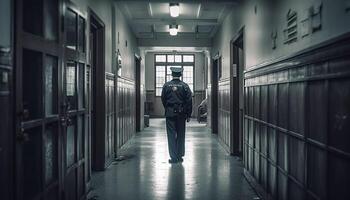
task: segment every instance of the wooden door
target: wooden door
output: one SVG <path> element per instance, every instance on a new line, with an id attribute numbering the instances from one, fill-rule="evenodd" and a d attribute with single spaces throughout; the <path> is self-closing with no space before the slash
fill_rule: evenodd
<path id="1" fill-rule="evenodd" d="M 15 86 L 16 90 L 15 99 L 16 107 L 15 105 L 16 118 L 15 124 L 16 142 L 15 146 L 16 150 L 16 158 L 15 163 L 16 169 L 16 187 L 15 198 L 19 200 L 26 199 L 43 199 L 52 200 L 59 199 L 61 187 L 60 180 L 60 165 L 61 161 L 60 151 L 62 132 L 60 117 L 61 110 L 59 105 L 61 100 L 60 94 L 61 70 L 62 55 L 60 46 L 61 40 L 59 12 L 60 14 L 60 0 L 16 0 L 15 5 L 16 18 L 15 37 L 16 46 L 15 55 L 16 64 L 15 73 Z"/>
<path id="2" fill-rule="evenodd" d="M 62 73 L 63 76 L 62 81 L 62 118 L 61 116 L 62 124 L 63 143 L 62 154 L 63 160 L 62 165 L 64 189 L 64 199 L 68 200 L 81 199 L 85 199 L 86 189 L 86 183 L 89 179 L 88 172 L 89 164 L 87 159 L 89 155 L 87 150 L 89 133 L 89 110 L 86 104 L 86 79 L 88 73 L 86 53 L 86 14 L 80 12 L 74 5 L 67 3 L 65 7 L 64 48 L 64 59 Z"/>
<path id="3" fill-rule="evenodd" d="M 212 122 L 211 123 L 212 129 L 212 133 L 218 134 L 218 89 L 219 71 L 219 62 L 220 58 L 213 60 L 212 71 L 211 76 L 212 74 L 212 78 L 211 85 L 212 83 L 211 94 L 211 108 L 212 114 L 211 118 Z"/>
<path id="4" fill-rule="evenodd" d="M 141 129 L 141 68 L 140 64 L 141 60 L 140 58 L 135 57 L 135 67 L 136 77 L 135 75 L 136 80 L 135 84 L 136 90 L 136 95 L 135 93 L 136 99 L 136 109 L 135 107 L 136 113 L 136 130 L 138 133 Z"/>
<path id="5" fill-rule="evenodd" d="M 243 72 L 244 70 L 244 62 L 243 39 L 243 28 L 231 42 L 231 66 L 230 70 L 231 78 L 231 122 L 232 126 L 231 127 L 231 131 L 232 137 L 230 147 L 231 145 L 231 151 L 233 155 L 237 155 L 242 156 L 243 152 L 243 127 L 244 121 L 243 117 L 244 111 L 244 94 L 243 90 L 244 86 L 243 84 L 244 76 Z"/>
<path id="6" fill-rule="evenodd" d="M 15 109 L 16 115 L 15 127 L 16 131 L 16 158 L 15 162 L 16 168 L 16 200 L 42 199 L 53 200 L 58 199 L 72 200 L 85 198 L 86 188 L 86 182 L 89 178 L 88 169 L 86 162 L 88 141 L 86 136 L 88 132 L 87 113 L 85 102 L 86 76 L 86 54 L 85 50 L 86 16 L 71 5 L 62 0 L 16 0 L 15 8 L 16 14 L 15 57 L 16 61 L 15 78 L 16 97 L 15 101 L 16 105 Z"/>

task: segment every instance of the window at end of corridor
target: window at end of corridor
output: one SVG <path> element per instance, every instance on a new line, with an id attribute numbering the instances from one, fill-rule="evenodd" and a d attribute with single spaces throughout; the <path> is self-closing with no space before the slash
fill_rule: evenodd
<path id="1" fill-rule="evenodd" d="M 193 94 L 194 90 L 194 69 L 195 59 L 194 55 L 184 54 L 180 55 L 168 54 L 157 54 L 159 55 L 155 55 L 155 88 L 156 96 L 161 96 L 162 90 L 162 88 L 164 84 L 172 79 L 170 67 L 179 67 L 183 68 L 183 75 L 181 78 L 181 80 L 188 84 Z"/>

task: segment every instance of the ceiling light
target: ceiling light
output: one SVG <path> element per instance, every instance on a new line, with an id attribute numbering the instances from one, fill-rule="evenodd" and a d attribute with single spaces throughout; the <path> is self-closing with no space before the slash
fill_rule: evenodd
<path id="1" fill-rule="evenodd" d="M 169 25 L 169 31 L 170 35 L 175 36 L 177 35 L 178 31 L 178 25 Z"/>
<path id="2" fill-rule="evenodd" d="M 171 17 L 178 17 L 180 12 L 179 8 L 179 4 L 177 3 L 170 3 L 169 7 L 170 9 L 170 13 Z"/>

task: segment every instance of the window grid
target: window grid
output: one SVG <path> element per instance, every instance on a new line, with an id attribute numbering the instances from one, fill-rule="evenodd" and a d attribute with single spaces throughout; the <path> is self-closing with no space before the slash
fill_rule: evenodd
<path id="1" fill-rule="evenodd" d="M 156 70 L 155 83 L 156 96 L 161 96 L 162 88 L 165 83 L 166 82 L 171 80 L 172 78 L 170 67 L 179 67 L 183 68 L 183 75 L 181 78 L 184 82 L 188 84 L 192 92 L 194 91 L 194 55 L 192 54 L 184 54 L 180 55 L 168 54 L 159 54 L 155 55 L 155 66 Z"/>

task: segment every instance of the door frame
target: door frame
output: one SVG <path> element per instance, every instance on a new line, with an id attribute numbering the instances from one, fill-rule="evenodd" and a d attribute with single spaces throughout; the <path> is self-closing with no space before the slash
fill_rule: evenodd
<path id="1" fill-rule="evenodd" d="M 219 100 L 218 102 L 219 94 L 219 84 L 220 76 L 219 78 L 220 71 L 221 59 L 221 55 L 218 54 L 212 58 L 211 77 L 211 124 L 212 133 L 214 134 L 218 134 L 219 125 L 218 124 L 218 118 L 219 112 L 218 114 L 219 106 Z"/>
<path id="2" fill-rule="evenodd" d="M 230 122 L 231 126 L 231 133 L 230 150 L 232 155 L 241 156 L 243 155 L 243 138 L 244 116 L 244 71 L 245 65 L 244 60 L 245 62 L 244 43 L 244 27 L 242 27 L 235 36 L 231 39 L 230 44 L 230 85 L 231 102 L 230 102 L 231 118 Z M 241 49 L 243 56 L 240 60 L 239 50 Z M 240 106 L 243 102 L 243 106 L 241 108 Z"/>
<path id="3" fill-rule="evenodd" d="M 91 129 L 91 154 L 92 158 L 91 163 L 92 170 L 97 171 L 103 171 L 105 168 L 105 109 L 105 25 L 102 19 L 90 8 L 88 8 L 88 12 L 89 24 L 90 29 L 89 33 L 90 35 L 92 26 L 96 26 L 96 39 L 98 43 L 96 49 L 96 54 L 92 55 L 91 56 L 91 75 L 92 79 L 91 83 L 93 108 L 93 116 L 91 120 L 93 125 Z M 90 48 L 94 48 L 95 44 L 91 44 Z M 99 134 L 96 133 L 98 129 Z"/>
<path id="4" fill-rule="evenodd" d="M 141 130 L 141 57 L 135 54 L 135 89 L 136 95 L 135 93 L 136 101 L 136 106 L 135 110 L 136 118 L 136 132 L 142 131 Z"/>
<path id="5" fill-rule="evenodd" d="M 7 73 L 7 92 L 6 89 L 0 91 L 0 98 L 4 101 L 1 101 L 0 106 L 3 107 L 7 107 L 7 111 L 2 113 L 7 119 L 5 120 L 1 120 L 0 126 L 5 128 L 0 136 L 1 143 L 0 146 L 0 163 L 2 159 L 6 162 L 1 169 L 0 174 L 2 179 L 0 182 L 0 196 L 4 198 L 14 199 L 16 189 L 14 184 L 15 180 L 15 174 L 16 170 L 14 165 L 15 153 L 14 149 L 15 145 L 15 137 L 13 133 L 15 129 L 14 123 L 15 111 L 15 86 L 15 67 L 14 62 L 15 42 L 15 28 L 14 24 L 15 16 L 15 4 L 13 0 L 9 0 L 10 14 L 9 18 L 10 22 L 10 30 L 8 30 L 10 33 L 10 46 L 3 46 L 0 50 L 0 71 Z M 6 83 L 1 83 L 5 85 Z M 9 103 L 4 103 L 7 101 Z"/>

